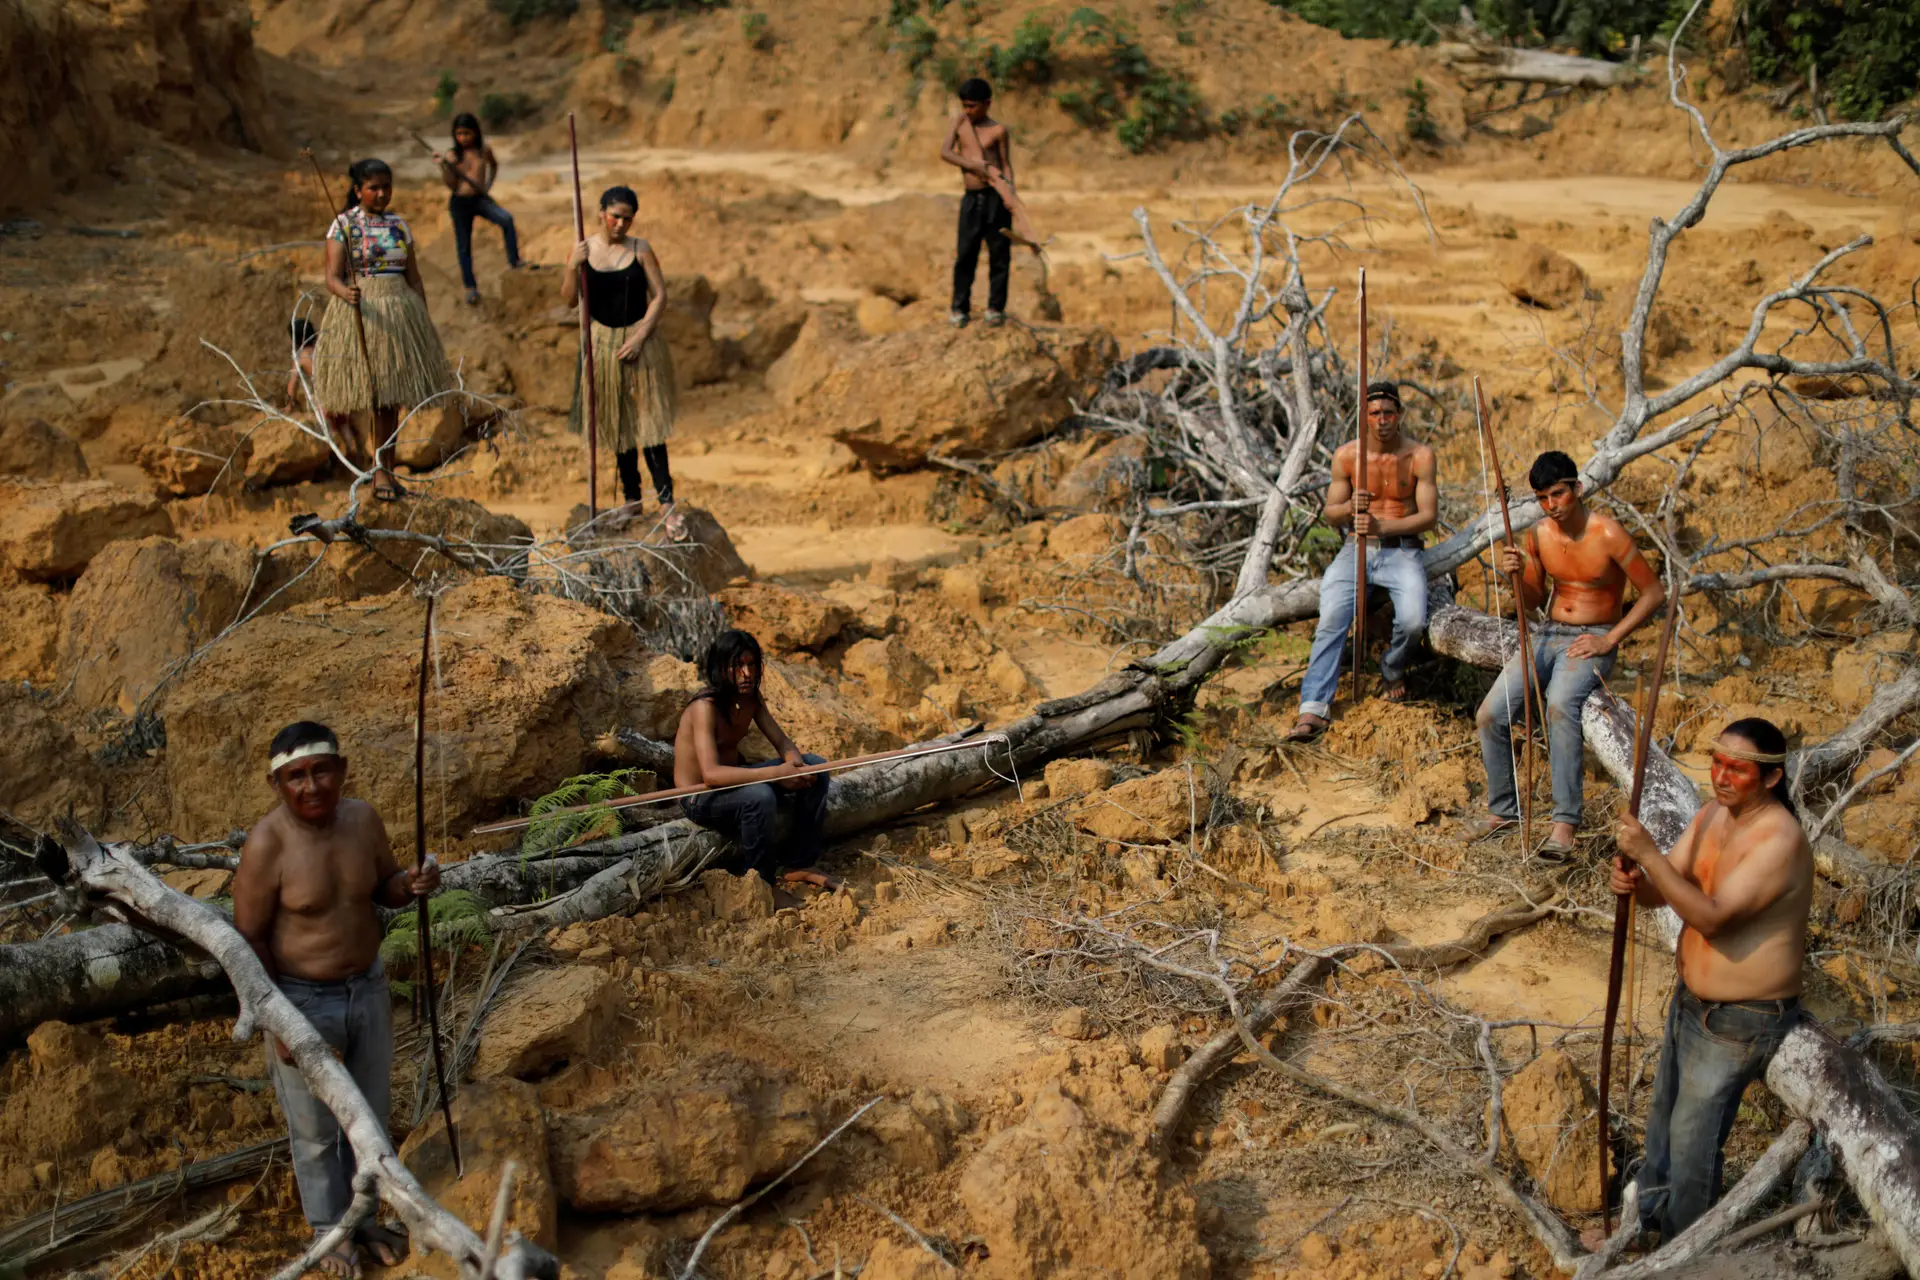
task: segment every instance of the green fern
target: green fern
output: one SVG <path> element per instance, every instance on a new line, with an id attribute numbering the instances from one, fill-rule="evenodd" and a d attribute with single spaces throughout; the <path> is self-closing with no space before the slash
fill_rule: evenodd
<path id="1" fill-rule="evenodd" d="M 622 829 L 618 812 L 606 806 L 613 800 L 638 793 L 632 783 L 643 771 L 629 768 L 602 774 L 584 774 L 571 777 L 533 803 L 528 814 L 533 820 L 522 846 L 523 857 L 619 834 Z M 579 812 L 559 812 L 578 808 Z"/>
<path id="2" fill-rule="evenodd" d="M 488 906 L 469 891 L 451 890 L 430 898 L 428 919 L 431 946 L 437 951 L 485 943 L 492 937 Z M 418 958 L 418 928 L 415 908 L 410 908 L 393 916 L 380 948 L 381 957 L 389 966 L 414 964 Z"/>

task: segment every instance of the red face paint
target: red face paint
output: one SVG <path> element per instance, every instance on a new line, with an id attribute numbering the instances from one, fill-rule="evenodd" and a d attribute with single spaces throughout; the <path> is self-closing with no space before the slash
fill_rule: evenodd
<path id="1" fill-rule="evenodd" d="M 1733 758 L 1716 751 L 1711 756 L 1710 776 L 1716 800 L 1724 806 L 1733 807 L 1743 804 L 1752 799 L 1762 788 L 1762 766 L 1757 762 Z"/>

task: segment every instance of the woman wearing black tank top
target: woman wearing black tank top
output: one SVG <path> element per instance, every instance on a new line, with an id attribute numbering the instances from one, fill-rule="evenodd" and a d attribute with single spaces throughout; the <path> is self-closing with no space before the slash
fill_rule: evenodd
<path id="1" fill-rule="evenodd" d="M 664 276 L 650 244 L 628 235 L 637 210 L 637 195 L 628 187 L 616 186 L 601 194 L 599 216 L 605 231 L 577 244 L 562 278 L 563 292 L 568 307 L 577 307 L 579 269 L 585 266 L 599 437 L 613 440 L 625 504 L 615 515 L 630 517 L 639 514 L 642 493 L 639 463 L 643 455 L 660 505 L 669 507 L 674 499 L 666 445 L 676 411 L 675 374 L 666 341 L 657 331 L 665 303 Z M 583 361 L 577 373 L 569 428 L 578 432 L 584 428 Z"/>

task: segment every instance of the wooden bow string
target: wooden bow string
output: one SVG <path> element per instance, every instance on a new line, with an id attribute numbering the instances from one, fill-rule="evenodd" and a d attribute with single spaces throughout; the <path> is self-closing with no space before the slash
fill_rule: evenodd
<path id="1" fill-rule="evenodd" d="M 1368 342 L 1366 272 L 1363 266 L 1358 271 L 1357 299 L 1358 303 L 1358 357 L 1356 453 L 1354 480 L 1354 495 L 1357 504 L 1360 495 L 1367 493 L 1368 475 L 1368 397 Z M 1361 700 L 1363 676 L 1367 645 L 1368 588 L 1366 566 L 1366 538 L 1355 530 L 1355 610 L 1352 628 L 1353 652 L 1353 699 L 1356 704 Z"/>
<path id="2" fill-rule="evenodd" d="M 450 1104 L 438 1022 L 434 980 L 428 898 L 416 897 L 417 944 L 436 1086 L 457 1175 L 465 1174 Z M 417 693 L 414 774 L 416 872 L 425 867 L 428 856 L 426 845 L 427 830 L 424 803 L 424 773 L 426 706 L 432 655 L 434 596 L 427 595 Z M 419 1014 L 417 1006 L 414 1017 L 417 1025 Z"/>
<path id="3" fill-rule="evenodd" d="M 345 216 L 346 210 L 333 201 L 328 183 L 311 148 L 302 148 L 301 153 L 309 162 L 321 188 L 330 219 L 329 228 L 344 221 L 343 246 L 348 254 L 350 278 L 357 283 L 361 276 L 361 262 L 366 255 L 358 249 L 358 234 Z M 357 303 L 349 303 L 353 310 L 358 349 L 367 374 L 370 401 L 374 406 L 379 404 L 376 381 L 365 332 L 363 311 Z"/>
<path id="4" fill-rule="evenodd" d="M 586 417 L 584 436 L 587 458 L 589 521 L 597 517 L 597 395 L 588 293 L 588 265 L 582 262 L 578 276 L 580 341 L 585 384 L 582 399 Z M 577 243 L 585 240 L 584 215 L 574 112 L 568 112 L 569 137 Z"/>
<path id="5" fill-rule="evenodd" d="M 1529 855 L 1532 851 L 1533 801 L 1535 788 L 1533 710 L 1538 701 L 1537 674 L 1530 643 L 1524 591 L 1524 572 L 1516 572 L 1510 576 L 1510 586 L 1514 596 L 1523 682 L 1523 735 L 1524 789 L 1521 794 L 1523 848 Z M 1490 415 L 1487 410 L 1477 374 L 1473 380 L 1475 414 L 1490 463 L 1507 546 L 1517 548 L 1510 517 L 1508 492 L 1505 485 Z"/>
<path id="6" fill-rule="evenodd" d="M 1633 894 L 1621 894 L 1616 897 L 1614 921 L 1600 1051 L 1599 1093 L 1598 1162 L 1603 1204 L 1603 1228 L 1606 1235 L 1612 1234 L 1612 1201 L 1608 1157 L 1611 1146 L 1610 1085 L 1613 1039 L 1619 1010 L 1624 961 L 1631 932 Z M 1657 645 L 1652 674 L 1643 705 L 1636 707 L 1636 722 L 1628 812 L 1637 819 L 1640 811 L 1645 774 L 1664 669 L 1678 617 L 1678 599 L 1668 600 L 1668 614 Z M 1616 862 L 1623 861 L 1616 851 Z"/>

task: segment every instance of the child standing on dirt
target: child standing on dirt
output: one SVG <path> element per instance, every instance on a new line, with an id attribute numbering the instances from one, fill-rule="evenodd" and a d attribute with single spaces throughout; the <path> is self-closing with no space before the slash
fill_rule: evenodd
<path id="1" fill-rule="evenodd" d="M 989 116 L 992 93 L 988 82 L 976 77 L 963 82 L 958 92 L 961 108 L 941 149 L 941 160 L 962 170 L 965 189 L 960 207 L 950 322 L 956 328 L 965 327 L 970 320 L 972 290 L 981 246 L 985 244 L 989 267 L 989 295 L 985 323 L 990 326 L 1004 325 L 1009 288 L 1012 242 L 1006 233 L 1013 225 L 1013 215 L 996 184 L 1010 188 L 1013 181 L 1009 129 Z"/>
<path id="2" fill-rule="evenodd" d="M 457 255 L 468 305 L 481 301 L 472 264 L 472 227 L 476 218 L 484 219 L 501 229 L 509 270 L 522 267 L 518 252 L 516 229 L 512 215 L 491 198 L 489 193 L 500 167 L 490 146 L 485 142 L 478 119 L 470 113 L 460 113 L 452 122 L 452 149 L 433 153 L 440 165 L 442 178 L 451 193 L 448 206 L 455 234 Z"/>

